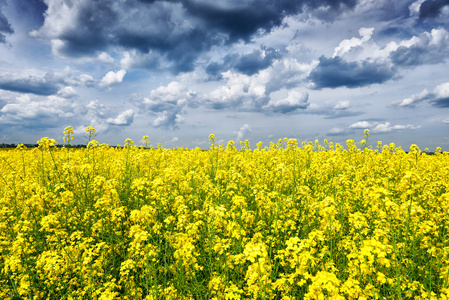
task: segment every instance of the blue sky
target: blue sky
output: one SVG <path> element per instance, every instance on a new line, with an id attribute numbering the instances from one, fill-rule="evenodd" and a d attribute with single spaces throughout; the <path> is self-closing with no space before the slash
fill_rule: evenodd
<path id="1" fill-rule="evenodd" d="M 166 147 L 208 147 L 208 134 L 215 133 L 219 142 L 250 140 L 253 146 L 260 140 L 265 145 L 284 137 L 295 138 L 301 141 L 326 140 L 343 143 L 348 139 L 362 140 L 364 128 L 371 129 L 370 143 L 374 145 L 380 140 L 386 143 L 394 142 L 407 149 L 412 143 L 433 150 L 438 146 L 449 151 L 449 0 L 219 0 L 0 0 L 0 143 L 35 143 L 40 137 L 49 136 L 61 143 L 65 126 L 72 126 L 76 132 L 75 143 L 84 144 L 83 129 L 90 125 L 96 128 L 98 142 L 123 145 L 125 138 L 132 138 L 138 144 L 144 135 L 148 135 L 153 146 L 160 142 Z"/>

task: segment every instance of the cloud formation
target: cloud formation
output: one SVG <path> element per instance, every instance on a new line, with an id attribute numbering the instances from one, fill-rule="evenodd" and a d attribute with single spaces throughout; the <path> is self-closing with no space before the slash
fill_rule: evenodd
<path id="1" fill-rule="evenodd" d="M 48 126 L 57 126 L 59 120 L 66 118 L 73 117 L 78 110 L 79 112 L 79 106 L 72 100 L 56 96 L 48 96 L 41 100 L 33 99 L 28 95 L 22 95 L 13 100 L 9 101 L 0 111 L 0 124 L 16 125 L 18 126 L 25 127 L 32 126 L 39 127 L 43 125 Z"/>
<path id="2" fill-rule="evenodd" d="M 165 59 L 173 73 L 192 71 L 196 60 L 202 52 L 224 44 L 232 44 L 242 40 L 248 42 L 252 36 L 262 31 L 269 32 L 275 27 L 280 26 L 286 16 L 297 14 L 305 10 L 320 11 L 319 15 L 323 20 L 332 19 L 346 9 L 356 6 L 356 0 L 318 1 L 305 0 L 294 2 L 283 0 L 273 2 L 268 0 L 258 1 L 248 0 L 236 2 L 232 1 L 213 2 L 201 0 L 143 1 L 126 0 L 118 2 L 109 0 L 75 1 L 46 0 L 47 8 L 45 21 L 42 27 L 31 32 L 32 36 L 52 40 L 53 54 L 69 57 L 93 57 L 114 47 L 144 55 L 152 53 Z M 252 73 L 254 65 L 250 56 L 244 58 L 235 66 Z M 149 63 L 146 67 L 154 67 L 157 65 Z"/>
<path id="3" fill-rule="evenodd" d="M 425 32 L 418 36 L 414 36 L 409 40 L 404 41 L 399 44 L 395 50 L 390 53 L 390 57 L 393 63 L 397 66 L 411 67 L 426 64 L 436 64 L 444 62 L 449 56 L 449 54 L 447 50 L 449 46 L 449 32 L 444 29 L 441 28 L 437 29 L 432 29 L 431 32 Z"/>
<path id="4" fill-rule="evenodd" d="M 120 134 L 134 135 L 149 130 L 168 142 L 167 130 L 176 130 L 181 141 L 198 141 L 212 131 L 233 133 L 241 139 L 249 137 L 261 140 L 267 137 L 294 136 L 306 140 L 331 135 L 340 141 L 368 127 L 374 134 L 417 129 L 416 120 L 423 118 L 421 130 L 414 132 L 424 140 L 447 131 L 445 110 L 449 107 L 449 80 L 447 70 L 449 63 L 449 0 L 336 0 L 241 0 L 210 1 L 206 0 L 0 0 L 0 122 L 21 129 L 24 137 L 28 127 L 49 128 L 44 134 L 49 135 L 54 124 L 70 124 L 75 128 L 90 124 L 113 140 Z M 397 108 L 418 108 L 405 111 Z M 246 125 L 239 129 L 235 124 Z"/>
<path id="5" fill-rule="evenodd" d="M 110 87 L 113 85 L 115 85 L 122 82 L 126 72 L 125 70 L 120 70 L 116 72 L 112 71 L 109 71 L 101 80 L 99 84 L 100 87 Z"/>
<path id="6" fill-rule="evenodd" d="M 0 0 L 0 43 L 5 43 L 6 41 L 6 35 L 12 34 L 15 32 L 14 31 L 11 25 L 3 13 L 2 14 L 3 7 L 5 4 L 5 0 Z"/>
<path id="7" fill-rule="evenodd" d="M 236 141 L 239 142 L 243 141 L 248 135 L 251 131 L 251 127 L 247 124 L 245 124 L 240 127 L 240 128 L 236 133 Z"/>
<path id="8" fill-rule="evenodd" d="M 414 129 L 418 129 L 422 127 L 409 124 L 405 125 L 393 125 L 392 126 L 390 122 L 381 123 L 377 122 L 359 121 L 349 126 L 350 129 L 371 129 L 373 133 L 385 133 L 390 132 L 394 130 Z"/>
<path id="9" fill-rule="evenodd" d="M 367 61 L 355 62 L 346 62 L 340 57 L 328 58 L 321 56 L 317 67 L 313 69 L 308 78 L 312 81 L 315 89 L 345 87 L 352 88 L 361 87 L 373 84 L 379 84 L 391 79 L 392 79 L 395 74 L 394 70 L 387 64 Z"/>
<path id="10" fill-rule="evenodd" d="M 14 92 L 23 93 L 29 93 L 37 95 L 52 95 L 57 93 L 60 86 L 60 82 L 49 73 L 42 77 L 37 76 L 17 77 L 10 74 L 6 75 L 0 76 L 0 89 Z"/>
<path id="11" fill-rule="evenodd" d="M 340 42 L 339 46 L 336 47 L 334 51 L 333 58 L 337 57 L 337 56 L 341 57 L 342 56 L 349 51 L 354 48 L 360 46 L 370 40 L 374 32 L 374 28 L 366 28 L 362 27 L 358 31 L 361 37 L 362 38 L 356 38 L 354 37 L 350 39 L 346 39 L 341 42 Z"/>
<path id="12" fill-rule="evenodd" d="M 107 123 L 111 125 L 122 126 L 129 126 L 133 121 L 134 115 L 134 111 L 131 109 L 129 109 L 121 113 L 116 117 L 114 118 L 108 118 L 106 121 Z"/>
<path id="13" fill-rule="evenodd" d="M 299 109 L 305 109 L 309 106 L 308 99 L 308 93 L 302 93 L 298 91 L 294 90 L 290 90 L 285 98 L 275 99 L 271 98 L 266 105 L 262 106 L 263 111 L 264 110 L 278 112 L 282 113 L 286 113 L 295 111 Z"/>
<path id="14" fill-rule="evenodd" d="M 438 17 L 441 13 L 441 11 L 444 7 L 449 6 L 449 1 L 447 0 L 426 0 L 420 5 L 419 12 L 419 18 L 422 19 L 430 18 L 434 18 Z"/>
<path id="15" fill-rule="evenodd" d="M 166 86 L 161 86 L 151 91 L 149 97 L 144 98 L 140 105 L 145 109 L 153 113 L 156 117 L 153 122 L 153 127 L 177 128 L 184 120 L 183 114 L 185 106 L 195 106 L 197 95 L 194 91 L 187 89 L 184 85 L 177 81 L 173 81 Z"/>
<path id="16" fill-rule="evenodd" d="M 344 39 L 335 49 L 332 58 L 321 56 L 318 64 L 311 72 L 308 78 L 316 89 L 345 87 L 354 88 L 366 86 L 374 84 L 381 84 L 391 79 L 399 77 L 401 68 L 410 68 L 428 64 L 437 64 L 444 63 L 449 56 L 447 49 L 449 46 L 449 32 L 443 28 L 439 28 L 433 29 L 429 32 L 424 32 L 407 40 L 403 40 L 398 43 L 392 41 L 382 48 L 371 40 L 374 32 L 374 28 L 362 28 L 359 31 L 361 38 Z"/>
<path id="17" fill-rule="evenodd" d="M 426 89 L 420 92 L 402 100 L 393 102 L 391 105 L 394 107 L 399 107 L 414 108 L 420 103 L 426 101 L 432 105 L 437 107 L 444 108 L 449 107 L 449 82 L 448 82 L 437 85 L 431 93 Z"/>
<path id="18" fill-rule="evenodd" d="M 339 101 L 334 107 L 335 110 L 345 110 L 349 108 L 350 106 L 350 101 L 348 100 L 342 100 L 344 101 Z"/>
<path id="19" fill-rule="evenodd" d="M 278 50 L 271 48 L 266 49 L 257 49 L 249 53 L 241 55 L 235 54 L 229 54 L 225 56 L 222 63 L 218 63 L 214 62 L 209 64 L 206 68 L 206 72 L 210 75 L 215 78 L 221 78 L 221 73 L 226 71 L 232 69 L 243 74 L 251 76 L 255 74 L 261 70 L 268 68 L 272 64 L 275 59 L 282 58 Z"/>

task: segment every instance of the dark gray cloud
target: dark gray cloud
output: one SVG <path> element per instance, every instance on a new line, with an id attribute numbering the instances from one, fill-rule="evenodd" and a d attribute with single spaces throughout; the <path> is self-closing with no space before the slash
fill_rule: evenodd
<path id="1" fill-rule="evenodd" d="M 398 65 L 408 67 L 416 66 L 424 64 L 436 64 L 442 62 L 441 56 L 436 56 L 434 51 L 428 51 L 431 49 L 426 49 L 418 46 L 406 47 L 402 46 L 395 51 L 390 54 L 390 58 L 395 65 Z"/>
<path id="2" fill-rule="evenodd" d="M 94 54 L 98 51 L 104 51 L 107 47 L 107 39 L 114 23 L 118 22 L 118 18 L 117 14 L 112 8 L 112 2 L 107 0 L 108 1 L 87 1 L 82 5 L 73 3 L 73 6 L 79 6 L 79 10 L 76 14 L 75 24 L 67 29 L 61 32 L 58 38 L 64 42 L 64 46 L 58 49 L 60 52 L 67 56 L 76 57 L 88 56 Z"/>
<path id="3" fill-rule="evenodd" d="M 395 73 L 389 66 L 385 64 L 366 61 L 358 62 L 347 62 L 341 59 L 340 57 L 328 58 L 321 56 L 319 60 L 319 64 L 313 69 L 308 78 L 309 80 L 313 81 L 316 89 L 344 87 L 353 88 L 382 83 L 394 77 Z"/>
<path id="4" fill-rule="evenodd" d="M 386 21 L 391 20 L 401 20 L 406 16 L 410 16 L 410 5 L 417 0 L 405 0 L 400 1 L 394 0 L 390 0 L 386 1 L 376 1 L 378 5 L 376 10 L 372 10 L 366 14 L 374 14 L 377 19 Z M 393 25 L 390 22 L 388 25 L 389 26 Z"/>
<path id="5" fill-rule="evenodd" d="M 41 96 L 58 95 L 73 95 L 77 93 L 73 90 L 72 86 L 92 87 L 95 82 L 93 77 L 87 74 L 80 74 L 76 72 L 73 72 L 69 69 L 65 69 L 59 72 L 50 72 L 39 75 L 23 75 L 24 72 L 18 73 L 7 73 L 0 76 L 0 90 L 3 90 L 20 93 L 27 93 Z"/>
<path id="6" fill-rule="evenodd" d="M 214 78 L 221 78 L 220 73 L 228 70 L 233 69 L 239 72 L 250 76 L 255 74 L 259 71 L 265 69 L 270 66 L 275 59 L 281 58 L 281 54 L 277 50 L 273 48 L 265 48 L 267 49 L 255 50 L 250 53 L 242 55 L 232 54 L 226 55 L 223 60 L 223 63 L 212 63 L 207 66 L 206 71 L 208 74 Z"/>
<path id="7" fill-rule="evenodd" d="M 49 38 L 58 42 L 53 45 L 55 51 L 62 55 L 72 57 L 95 56 L 100 51 L 104 51 L 110 47 L 119 47 L 130 50 L 138 50 L 142 55 L 154 50 L 173 64 L 170 68 L 173 74 L 193 70 L 196 58 L 203 52 L 215 45 L 231 44 L 238 41 L 248 42 L 256 34 L 270 31 L 273 27 L 280 26 L 284 17 L 296 14 L 305 10 L 316 10 L 324 8 L 331 11 L 333 15 L 338 14 L 345 10 L 353 8 L 356 4 L 356 0 L 316 1 L 309 0 L 295 1 L 288 0 L 238 1 L 227 1 L 213 2 L 200 0 L 143 1 L 131 0 L 122 1 L 100 0 L 73 2 L 65 6 L 65 11 L 60 10 L 61 2 L 51 0 L 46 3 L 52 8 L 47 11 L 45 25 L 38 31 L 33 32 L 34 36 Z M 239 67 L 247 72 L 254 72 L 254 63 L 247 57 L 248 61 L 241 61 Z M 66 18 L 74 21 L 69 23 L 65 21 Z M 55 14 L 67 14 L 67 17 Z"/>
<path id="8" fill-rule="evenodd" d="M 437 107 L 444 108 L 449 108 L 449 97 L 444 97 L 446 98 L 441 98 L 433 99 L 431 102 L 431 104 Z"/>
<path id="9" fill-rule="evenodd" d="M 48 75 L 44 77 L 38 77 L 32 76 L 25 78 L 13 78 L 9 76 L 4 76 L 0 77 L 0 89 L 14 92 L 23 93 L 29 93 L 37 95 L 52 95 L 57 93 L 60 87 L 59 83 L 54 80 Z"/>
<path id="10" fill-rule="evenodd" d="M 419 19 L 435 18 L 439 16 L 443 7 L 449 5 L 449 0 L 425 0 L 421 5 L 419 11 Z"/>
<path id="11" fill-rule="evenodd" d="M 335 20 L 342 12 L 355 7 L 357 3 L 357 0 L 347 0 L 339 1 L 327 0 L 317 1 L 309 0 L 305 1 L 308 8 L 312 9 L 312 14 L 319 19 L 331 22 Z"/>
<path id="12" fill-rule="evenodd" d="M 14 31 L 11 25 L 5 16 L 2 12 L 5 2 L 4 0 L 0 0 L 0 43 L 5 43 L 6 41 L 6 34 L 10 34 L 14 33 Z"/>
<path id="13" fill-rule="evenodd" d="M 9 0 L 8 5 L 10 9 L 10 15 L 12 19 L 16 19 L 20 20 L 20 26 L 26 25 L 28 31 L 30 29 L 35 29 L 41 26 L 44 22 L 44 14 L 48 7 L 43 0 L 22 0 L 18 1 L 14 0 Z"/>
<path id="14" fill-rule="evenodd" d="M 448 32 L 441 28 L 439 29 L 434 29 L 429 33 L 424 33 L 420 35 L 412 45 L 406 46 L 401 46 L 391 53 L 390 54 L 390 58 L 394 64 L 398 66 L 411 67 L 426 64 L 435 64 L 442 63 L 449 57 L 449 53 L 447 50 L 449 46 L 449 36 Z"/>

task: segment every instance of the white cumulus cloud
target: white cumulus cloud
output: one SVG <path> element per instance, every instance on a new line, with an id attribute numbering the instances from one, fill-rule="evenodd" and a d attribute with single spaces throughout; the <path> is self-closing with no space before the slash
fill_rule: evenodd
<path id="1" fill-rule="evenodd" d="M 374 32 L 374 28 L 365 28 L 363 27 L 359 29 L 359 33 L 361 37 L 362 38 L 356 38 L 346 39 L 340 42 L 339 46 L 336 47 L 334 51 L 333 57 L 340 56 L 341 56 L 346 53 L 351 49 L 355 47 L 359 46 L 366 42 L 370 40 Z"/>
<path id="2" fill-rule="evenodd" d="M 122 126 L 129 125 L 133 122 L 134 112 L 132 109 L 129 109 L 119 114 L 117 117 L 113 118 L 109 118 L 105 121 L 109 124 L 112 125 Z"/>
<path id="3" fill-rule="evenodd" d="M 288 91 L 287 97 L 279 99 L 270 99 L 266 105 L 261 108 L 268 110 L 272 110 L 272 111 L 285 113 L 294 111 L 298 109 L 305 109 L 309 106 L 308 99 L 308 93 L 304 93 L 294 90 Z"/>
<path id="4" fill-rule="evenodd" d="M 357 122 L 349 126 L 349 128 L 358 129 L 365 129 L 373 127 L 374 124 L 372 123 L 367 122 L 369 121 L 360 121 L 358 122 Z"/>
<path id="5" fill-rule="evenodd" d="M 413 95 L 400 101 L 394 102 L 393 101 L 392 106 L 403 107 L 408 107 L 413 108 L 419 103 L 423 102 L 423 101 L 428 99 L 431 97 L 431 93 L 426 89 L 425 89 L 421 92 Z"/>
<path id="6" fill-rule="evenodd" d="M 111 65 L 114 64 L 114 58 L 107 53 L 105 52 L 103 52 L 99 54 L 97 58 L 98 58 L 99 61 L 107 65 Z"/>
<path id="7" fill-rule="evenodd" d="M 248 124 L 244 124 L 244 125 L 240 127 L 240 128 L 237 132 L 237 136 L 236 141 L 238 142 L 243 141 L 243 140 L 247 135 L 250 131 L 251 133 L 251 128 Z"/>
<path id="8" fill-rule="evenodd" d="M 342 100 L 344 101 L 339 101 L 334 107 L 334 109 L 339 110 L 344 110 L 350 107 L 350 101 L 348 100 Z"/>
<path id="9" fill-rule="evenodd" d="M 390 122 L 381 123 L 377 122 L 359 121 L 349 126 L 349 128 L 354 129 L 372 129 L 372 132 L 377 133 L 385 133 L 390 132 L 394 130 L 413 129 L 417 129 L 421 127 L 422 126 L 417 126 L 409 124 L 405 125 L 393 125 L 392 126 Z"/>
<path id="10" fill-rule="evenodd" d="M 126 71 L 124 70 L 120 70 L 116 72 L 112 71 L 108 72 L 101 80 L 99 84 L 100 87 L 109 87 L 115 84 L 117 84 L 123 81 L 124 75 L 125 77 Z"/>
<path id="11" fill-rule="evenodd" d="M 381 124 L 383 123 L 378 124 L 374 127 L 373 132 L 378 133 L 385 133 L 390 132 L 393 130 L 413 129 L 417 129 L 421 127 L 422 126 L 415 126 L 410 124 L 404 125 L 393 125 L 392 127 L 390 122 L 384 122 L 386 123 Z"/>
<path id="12" fill-rule="evenodd" d="M 71 98 L 77 96 L 77 92 L 76 91 L 73 87 L 69 86 L 67 86 L 58 91 L 57 95 L 64 98 Z"/>
<path id="13" fill-rule="evenodd" d="M 441 84 L 434 88 L 433 93 L 435 96 L 435 100 L 444 99 L 449 98 L 449 82 L 448 82 Z"/>

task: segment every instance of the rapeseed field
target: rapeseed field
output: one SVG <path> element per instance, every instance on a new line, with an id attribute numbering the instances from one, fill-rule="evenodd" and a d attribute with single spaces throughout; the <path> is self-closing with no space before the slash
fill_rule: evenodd
<path id="1" fill-rule="evenodd" d="M 16 149 L 0 152 L 0 299 L 330 299 L 449 299 L 449 155 L 439 149 L 431 156 L 413 144 L 406 152 L 393 144 L 369 146 L 367 129 L 363 141 L 348 140 L 346 146 L 324 141 L 298 144 L 295 139 L 282 139 L 265 147 L 259 142 L 254 150 L 246 140 L 238 149 L 232 140 L 226 146 L 217 144 L 215 136 L 210 134 L 210 151 L 150 147 L 149 137 L 145 136 L 140 147 L 128 138 L 122 148 L 99 144 L 95 139 L 95 128 L 86 128 L 88 147 L 81 149 L 70 148 L 74 131 L 69 127 L 64 132 L 65 147 L 56 148 L 54 139 L 41 138 L 38 148 L 27 149 L 21 144 Z"/>

